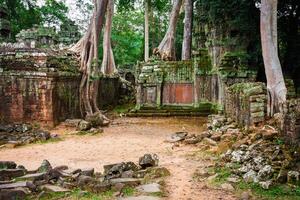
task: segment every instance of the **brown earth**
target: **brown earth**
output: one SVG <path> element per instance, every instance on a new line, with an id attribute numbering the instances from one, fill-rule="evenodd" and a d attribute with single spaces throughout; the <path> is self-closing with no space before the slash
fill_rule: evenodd
<path id="1" fill-rule="evenodd" d="M 165 142 L 168 136 L 175 132 L 184 130 L 192 134 L 202 132 L 205 118 L 125 118 L 118 118 L 109 127 L 105 128 L 103 134 L 92 136 L 80 136 L 70 135 L 74 130 L 67 128 L 62 125 L 52 130 L 52 133 L 58 133 L 63 139 L 63 141 L 44 144 L 37 144 L 25 146 L 13 149 L 0 149 L 0 160 L 11 160 L 23 165 L 28 169 L 35 169 L 39 166 L 43 159 L 48 159 L 53 166 L 62 165 L 67 165 L 72 168 L 87 168 L 94 167 L 96 171 L 102 171 L 103 165 L 126 161 L 132 161 L 137 162 L 139 157 L 146 153 L 156 153 L 160 159 L 160 165 L 167 167 L 170 171 L 171 175 L 166 181 L 166 189 L 169 196 L 165 199 L 174 200 L 215 200 L 219 199 L 227 200 L 236 199 L 233 194 L 222 190 L 214 189 L 207 187 L 205 183 L 193 181 L 193 175 L 196 169 L 204 167 L 211 164 L 210 159 L 194 159 L 193 156 L 187 156 L 199 151 L 196 146 L 189 145 L 187 146 L 181 145 L 177 146 L 173 144 Z"/>

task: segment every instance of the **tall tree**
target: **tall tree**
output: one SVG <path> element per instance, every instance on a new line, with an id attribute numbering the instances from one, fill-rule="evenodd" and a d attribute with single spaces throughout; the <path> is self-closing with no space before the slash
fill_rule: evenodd
<path id="1" fill-rule="evenodd" d="M 287 89 L 286 88 L 283 75 L 281 66 L 278 55 L 277 22 L 277 4 L 278 4 L 277 0 L 261 0 L 261 20 L 260 24 L 261 34 L 261 38 L 263 57 L 267 81 L 268 99 L 268 112 L 271 117 L 275 112 L 280 111 L 281 106 L 286 102 Z"/>
<path id="2" fill-rule="evenodd" d="M 82 115 L 85 116 L 91 115 L 96 112 L 100 113 L 97 103 L 97 98 L 99 81 L 94 81 L 91 79 L 92 75 L 96 75 L 99 71 L 98 62 L 98 52 L 99 36 L 101 31 L 103 27 L 104 22 L 105 14 L 107 10 L 108 0 L 94 0 L 94 10 L 93 14 L 91 18 L 89 27 L 86 33 L 78 43 L 70 49 L 74 51 L 80 53 L 80 70 L 82 73 L 82 77 L 79 90 L 80 94 L 80 106 Z M 105 119 L 104 115 L 100 114 L 104 117 Z"/>
<path id="3" fill-rule="evenodd" d="M 160 56 L 162 60 L 176 60 L 175 43 L 176 26 L 178 19 L 180 11 L 181 6 L 182 4 L 182 0 L 174 0 L 172 11 L 170 15 L 169 27 L 163 39 L 158 47 L 159 48 L 155 48 L 153 53 L 158 55 Z"/>
<path id="4" fill-rule="evenodd" d="M 145 0 L 145 12 L 144 10 L 145 19 L 144 36 L 144 60 L 146 63 L 149 59 L 149 1 L 147 0 Z"/>
<path id="5" fill-rule="evenodd" d="M 109 2 L 107 8 L 106 19 L 104 35 L 103 42 L 103 59 L 101 69 L 102 73 L 107 75 L 111 75 L 117 72 L 117 70 L 115 64 L 112 48 L 111 41 L 112 22 L 113 18 L 114 10 L 114 0 L 109 0 Z"/>
<path id="6" fill-rule="evenodd" d="M 191 59 L 191 55 L 192 37 L 192 31 L 193 5 L 193 0 L 185 0 L 185 9 L 184 28 L 184 32 L 182 48 L 182 60 L 189 60 Z"/>

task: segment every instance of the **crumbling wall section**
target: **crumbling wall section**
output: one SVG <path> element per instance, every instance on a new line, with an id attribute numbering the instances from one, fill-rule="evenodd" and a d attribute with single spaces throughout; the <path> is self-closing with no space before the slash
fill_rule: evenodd
<path id="1" fill-rule="evenodd" d="M 235 121 L 242 126 L 248 126 L 253 125 L 260 122 L 264 122 L 265 118 L 267 104 L 266 87 L 264 83 L 256 82 L 248 82 L 246 83 L 238 83 L 234 84 L 228 88 L 225 97 L 225 112 L 226 116 L 231 118 Z"/>
<path id="2" fill-rule="evenodd" d="M 287 111 L 285 115 L 284 114 L 283 128 L 283 132 L 287 142 L 296 145 L 300 146 L 300 99 L 292 99 L 288 101 L 287 106 Z"/>
<path id="3" fill-rule="evenodd" d="M 45 73 L 24 71 L 22 72 L 8 72 L 0 73 L 0 120 L 6 122 L 40 122 L 44 124 L 54 125 L 68 117 L 79 117 L 78 91 L 79 76 L 74 76 L 66 77 L 60 76 L 56 76 Z"/>

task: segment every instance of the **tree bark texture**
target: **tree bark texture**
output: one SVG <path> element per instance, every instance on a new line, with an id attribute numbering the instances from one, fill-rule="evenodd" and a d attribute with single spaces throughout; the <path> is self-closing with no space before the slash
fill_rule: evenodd
<path id="1" fill-rule="evenodd" d="M 145 0 L 145 9 L 144 13 L 145 21 L 144 30 L 145 28 L 144 33 L 144 61 L 147 62 L 148 62 L 149 58 L 149 0 Z"/>
<path id="2" fill-rule="evenodd" d="M 281 111 L 286 101 L 287 90 L 285 84 L 281 66 L 278 55 L 277 38 L 277 0 L 261 0 L 261 17 L 260 21 L 261 37 L 262 48 L 265 71 L 267 79 L 268 101 L 268 115 L 273 116 L 275 112 Z"/>
<path id="3" fill-rule="evenodd" d="M 109 0 L 109 2 L 107 6 L 106 19 L 105 27 L 104 31 L 103 44 L 103 59 L 101 69 L 102 73 L 106 75 L 111 75 L 117 73 L 116 65 L 115 64 L 114 57 L 112 49 L 111 39 L 112 23 L 114 11 L 114 0 Z"/>
<path id="4" fill-rule="evenodd" d="M 193 10 L 193 0 L 185 0 L 185 9 L 184 28 L 184 32 L 182 48 L 182 60 L 189 60 L 191 59 L 191 55 L 192 37 L 192 28 Z"/>
<path id="5" fill-rule="evenodd" d="M 174 0 L 172 11 L 170 15 L 169 27 L 163 39 L 158 47 L 153 50 L 153 52 L 155 55 L 159 55 L 162 60 L 176 60 L 175 42 L 176 26 L 178 19 L 180 11 L 181 6 L 182 4 L 182 0 Z"/>

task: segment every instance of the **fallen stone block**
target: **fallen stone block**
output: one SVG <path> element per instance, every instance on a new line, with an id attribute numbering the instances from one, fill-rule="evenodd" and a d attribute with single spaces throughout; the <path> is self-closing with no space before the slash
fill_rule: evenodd
<path id="1" fill-rule="evenodd" d="M 83 187 L 88 184 L 92 183 L 94 180 L 92 177 L 88 176 L 80 175 L 77 179 L 77 183 L 79 187 Z"/>
<path id="2" fill-rule="evenodd" d="M 88 122 L 84 120 L 82 120 L 79 122 L 78 129 L 80 131 L 86 131 L 90 129 L 91 129 L 92 126 L 91 123 Z"/>
<path id="3" fill-rule="evenodd" d="M 43 160 L 41 165 L 38 169 L 37 171 L 41 173 L 43 172 L 47 172 L 52 169 L 52 167 L 49 161 L 47 160 Z"/>
<path id="4" fill-rule="evenodd" d="M 94 176 L 94 168 L 89 168 L 91 169 L 82 169 L 80 173 L 80 175 L 91 176 L 91 177 Z"/>
<path id="5" fill-rule="evenodd" d="M 112 179 L 111 178 L 110 183 L 113 185 L 121 183 L 125 185 L 125 186 L 129 186 L 130 187 L 139 185 L 141 183 L 141 179 L 131 178 L 115 178 L 117 179 Z"/>
<path id="6" fill-rule="evenodd" d="M 26 173 L 25 172 L 23 169 L 3 169 L 1 170 L 0 171 L 0 180 L 3 180 L 10 179 L 22 176 Z"/>
<path id="7" fill-rule="evenodd" d="M 183 141 L 186 137 L 188 134 L 187 132 L 177 132 L 173 134 L 165 141 L 172 143 L 179 142 L 179 141 Z"/>
<path id="8" fill-rule="evenodd" d="M 132 162 L 121 162 L 123 163 L 119 163 L 110 165 L 105 165 L 104 167 L 104 171 L 105 179 L 119 178 L 121 177 L 123 172 L 128 171 L 136 171 L 138 170 L 138 166 Z"/>
<path id="9" fill-rule="evenodd" d="M 8 184 L 4 184 L 0 185 L 0 190 L 5 189 L 21 188 L 25 187 L 26 188 L 30 188 L 28 189 L 34 190 L 36 188 L 34 184 L 32 183 L 34 182 L 27 181 L 24 181 L 20 182 L 12 183 Z"/>
<path id="10" fill-rule="evenodd" d="M 92 188 L 92 192 L 96 193 L 100 193 L 105 192 L 111 189 L 111 184 L 108 182 L 96 182 L 96 183 L 92 185 L 91 190 Z"/>
<path id="11" fill-rule="evenodd" d="M 141 192 L 150 193 L 157 193 L 161 192 L 160 185 L 156 183 L 150 183 L 152 184 L 141 185 L 137 187 L 137 190 Z"/>
<path id="12" fill-rule="evenodd" d="M 10 161 L 0 161 L 0 169 L 15 169 L 17 166 L 18 165 L 14 162 Z"/>
<path id="13" fill-rule="evenodd" d="M 230 191 L 234 191 L 234 187 L 229 183 L 223 183 L 223 185 L 222 183 L 220 187 L 224 190 Z"/>
<path id="14" fill-rule="evenodd" d="M 26 199 L 27 194 L 25 190 L 21 188 L 16 188 L 18 189 L 5 189 L 0 191 L 0 200 L 16 200 L 21 199 L 19 200 Z"/>
<path id="15" fill-rule="evenodd" d="M 211 146 L 217 146 L 217 142 L 209 138 L 205 138 L 204 137 L 203 142 Z"/>
<path id="16" fill-rule="evenodd" d="M 149 167 L 153 167 L 158 165 L 158 160 L 159 162 L 158 156 L 156 154 L 150 155 L 152 154 L 145 154 L 145 155 L 139 158 L 139 165 L 143 168 L 141 169 L 145 169 Z"/>
<path id="17" fill-rule="evenodd" d="M 151 168 L 147 168 L 146 173 L 144 179 L 150 180 L 158 178 L 167 177 L 165 176 L 170 176 L 171 174 L 169 170 L 167 168 L 163 167 L 153 167 Z"/>
<path id="18" fill-rule="evenodd" d="M 45 177 L 46 173 L 44 172 L 42 173 L 40 173 L 28 174 L 18 178 L 20 179 L 18 180 L 29 181 L 34 181 L 43 180 Z"/>
<path id="19" fill-rule="evenodd" d="M 48 184 L 40 186 L 40 189 L 47 192 L 55 192 L 53 193 L 62 192 L 69 192 L 70 190 L 59 186 Z"/>

